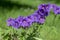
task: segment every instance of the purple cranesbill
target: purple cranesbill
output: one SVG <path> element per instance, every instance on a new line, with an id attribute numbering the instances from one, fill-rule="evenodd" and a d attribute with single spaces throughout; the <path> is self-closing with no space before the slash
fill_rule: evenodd
<path id="1" fill-rule="evenodd" d="M 7 25 L 10 26 L 14 27 L 15 28 L 19 28 L 20 26 L 18 22 L 19 21 L 14 20 L 16 19 L 10 18 L 7 20 Z"/>
<path id="2" fill-rule="evenodd" d="M 15 19 L 16 21 L 20 21 L 25 17 L 22 16 L 20 16 Z"/>
<path id="3" fill-rule="evenodd" d="M 20 27 L 22 22 L 22 21 L 24 17 L 22 16 L 20 16 L 15 19 L 19 24 Z"/>
<path id="4" fill-rule="evenodd" d="M 48 16 L 52 7 L 52 5 L 50 4 L 42 4 L 38 6 L 37 14 L 38 12 L 38 14 Z"/>
<path id="5" fill-rule="evenodd" d="M 28 21 L 25 17 L 22 21 L 21 26 L 25 28 L 30 26 L 30 22 L 28 22 Z"/>
<path id="6" fill-rule="evenodd" d="M 12 26 L 12 24 L 14 20 L 13 18 L 8 18 L 7 22 L 7 26 Z"/>
<path id="7" fill-rule="evenodd" d="M 52 5 L 50 4 L 42 4 L 38 6 L 38 9 L 43 9 L 50 12 L 50 11 L 52 7 Z"/>
<path id="8" fill-rule="evenodd" d="M 27 21 L 31 23 L 29 24 L 32 24 L 34 22 L 33 17 L 34 16 L 30 15 L 26 17 Z"/>
<path id="9" fill-rule="evenodd" d="M 60 14 L 60 7 L 56 5 L 53 5 L 53 12 L 56 14 Z"/>
<path id="10" fill-rule="evenodd" d="M 38 18 L 41 16 L 36 13 L 35 13 L 31 15 L 34 17 L 31 19 L 35 21 L 33 22 L 38 22 Z"/>
<path id="11" fill-rule="evenodd" d="M 43 24 L 45 22 L 45 18 L 44 17 L 40 17 L 38 20 L 39 25 L 40 24 Z"/>
<path id="12" fill-rule="evenodd" d="M 43 9 L 39 9 L 38 11 L 37 9 L 37 14 L 47 16 L 49 15 L 49 12 Z"/>
<path id="13" fill-rule="evenodd" d="M 21 27 L 20 26 L 18 22 L 14 20 L 12 24 L 12 27 L 17 28 Z"/>

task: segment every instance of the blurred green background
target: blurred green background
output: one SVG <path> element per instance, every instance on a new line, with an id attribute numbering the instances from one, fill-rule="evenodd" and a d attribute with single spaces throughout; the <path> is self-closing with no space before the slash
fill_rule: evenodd
<path id="1" fill-rule="evenodd" d="M 36 24 L 38 23 L 33 23 L 30 28 L 23 29 L 23 28 L 16 29 L 11 27 L 9 27 L 6 25 L 6 21 L 9 17 L 16 18 L 19 16 L 27 16 L 34 13 L 35 10 L 36 12 L 38 5 L 46 3 L 48 3 L 60 5 L 60 0 L 0 0 L 0 40 L 60 40 L 60 15 L 57 15 L 56 18 L 53 12 L 50 13 L 50 14 L 46 19 L 45 23 L 42 25 Z"/>

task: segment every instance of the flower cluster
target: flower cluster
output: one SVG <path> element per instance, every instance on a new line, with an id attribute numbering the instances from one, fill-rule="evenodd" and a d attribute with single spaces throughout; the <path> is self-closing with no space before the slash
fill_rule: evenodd
<path id="1" fill-rule="evenodd" d="M 15 27 L 13 28 L 25 27 L 23 28 L 29 27 L 31 27 L 29 26 L 33 24 L 31 23 L 37 22 L 35 23 L 43 24 L 44 23 L 46 18 L 49 14 L 51 9 L 53 9 L 53 12 L 56 14 L 60 14 L 60 7 L 59 7 L 54 4 L 43 4 L 39 5 L 37 10 L 32 14 L 28 16 L 24 17 L 25 16 L 19 16 L 18 18 L 12 19 L 14 18 L 9 18 L 7 21 L 7 25 L 10 26 Z"/>

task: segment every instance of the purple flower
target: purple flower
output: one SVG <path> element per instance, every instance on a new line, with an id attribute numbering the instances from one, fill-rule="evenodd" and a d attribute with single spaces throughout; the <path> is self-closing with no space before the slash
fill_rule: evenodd
<path id="1" fill-rule="evenodd" d="M 20 26 L 18 22 L 19 21 L 14 20 L 16 19 L 10 18 L 7 20 L 7 25 L 10 26 L 14 27 L 15 28 L 19 28 Z"/>
<path id="2" fill-rule="evenodd" d="M 25 17 L 22 21 L 21 26 L 25 28 L 30 26 L 30 22 L 28 22 L 28 21 Z"/>
<path id="3" fill-rule="evenodd" d="M 31 25 L 34 21 L 33 18 L 33 16 L 31 15 L 26 17 L 28 23 L 29 21 Z"/>
<path id="4" fill-rule="evenodd" d="M 48 16 L 52 7 L 52 5 L 50 4 L 42 4 L 38 6 L 38 8 L 37 13 L 41 15 Z"/>
<path id="5" fill-rule="evenodd" d="M 45 18 L 39 18 L 38 23 L 43 24 L 45 22 Z"/>
<path id="6" fill-rule="evenodd" d="M 21 27 L 20 26 L 18 22 L 14 20 L 12 24 L 12 27 L 17 28 Z"/>
<path id="7" fill-rule="evenodd" d="M 39 17 L 41 16 L 36 13 L 31 14 L 33 15 L 27 16 L 27 20 L 32 23 L 35 22 L 37 22 Z"/>
<path id="8" fill-rule="evenodd" d="M 60 7 L 55 5 L 53 5 L 53 10 L 55 14 L 60 14 Z"/>
<path id="9" fill-rule="evenodd" d="M 39 9 L 38 11 L 37 9 L 37 14 L 47 16 L 49 15 L 49 12 L 43 9 Z"/>
<path id="10" fill-rule="evenodd" d="M 39 15 L 36 13 L 32 14 L 32 17 L 33 15 L 32 20 L 34 20 L 34 22 L 38 22 L 38 20 L 40 16 L 41 15 Z"/>
<path id="11" fill-rule="evenodd" d="M 43 9 L 50 12 L 50 11 L 52 7 L 52 5 L 50 4 L 42 4 L 38 6 L 38 9 Z"/>
<path id="12" fill-rule="evenodd" d="M 19 16 L 19 17 L 15 19 L 19 24 L 20 27 L 21 25 L 22 21 L 24 17 L 23 16 Z"/>
<path id="13" fill-rule="evenodd" d="M 13 18 L 9 18 L 7 21 L 7 26 L 12 26 L 12 23 L 14 23 L 14 19 Z"/>

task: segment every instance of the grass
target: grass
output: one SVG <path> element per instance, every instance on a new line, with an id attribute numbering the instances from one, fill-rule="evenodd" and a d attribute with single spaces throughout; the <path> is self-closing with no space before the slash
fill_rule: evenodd
<path id="1" fill-rule="evenodd" d="M 26 28 L 27 29 L 19 28 L 19 29 L 16 29 L 12 27 L 9 27 L 6 25 L 6 21 L 9 17 L 12 17 L 12 18 L 17 18 L 18 16 L 27 16 L 34 13 L 35 10 L 38 10 L 36 9 L 37 5 L 42 4 L 40 2 L 37 5 L 35 5 L 35 2 L 31 0 L 30 2 L 28 0 L 26 1 L 25 0 L 23 1 L 23 0 L 21 0 L 22 2 L 18 1 L 22 5 L 24 2 L 26 5 L 34 6 L 35 7 L 35 9 L 27 7 L 27 8 L 24 8 L 24 6 L 21 8 L 20 7 L 19 8 L 17 6 L 13 6 L 13 7 L 5 7 L 5 6 L 2 6 L 2 5 L 0 6 L 0 40 L 40 40 L 41 39 L 41 40 L 60 40 L 60 15 L 58 15 L 55 17 L 55 15 L 51 12 L 50 15 L 46 19 L 45 23 L 43 25 L 39 25 L 40 24 L 34 23 L 31 26 L 30 28 Z M 13 0 L 12 2 L 14 2 Z M 15 1 L 16 2 L 16 1 Z M 29 3 L 28 2 L 29 2 Z M 34 5 L 33 4 L 34 4 Z M 34 6 L 35 5 L 35 6 Z M 36 6 L 36 7 L 35 6 Z"/>

